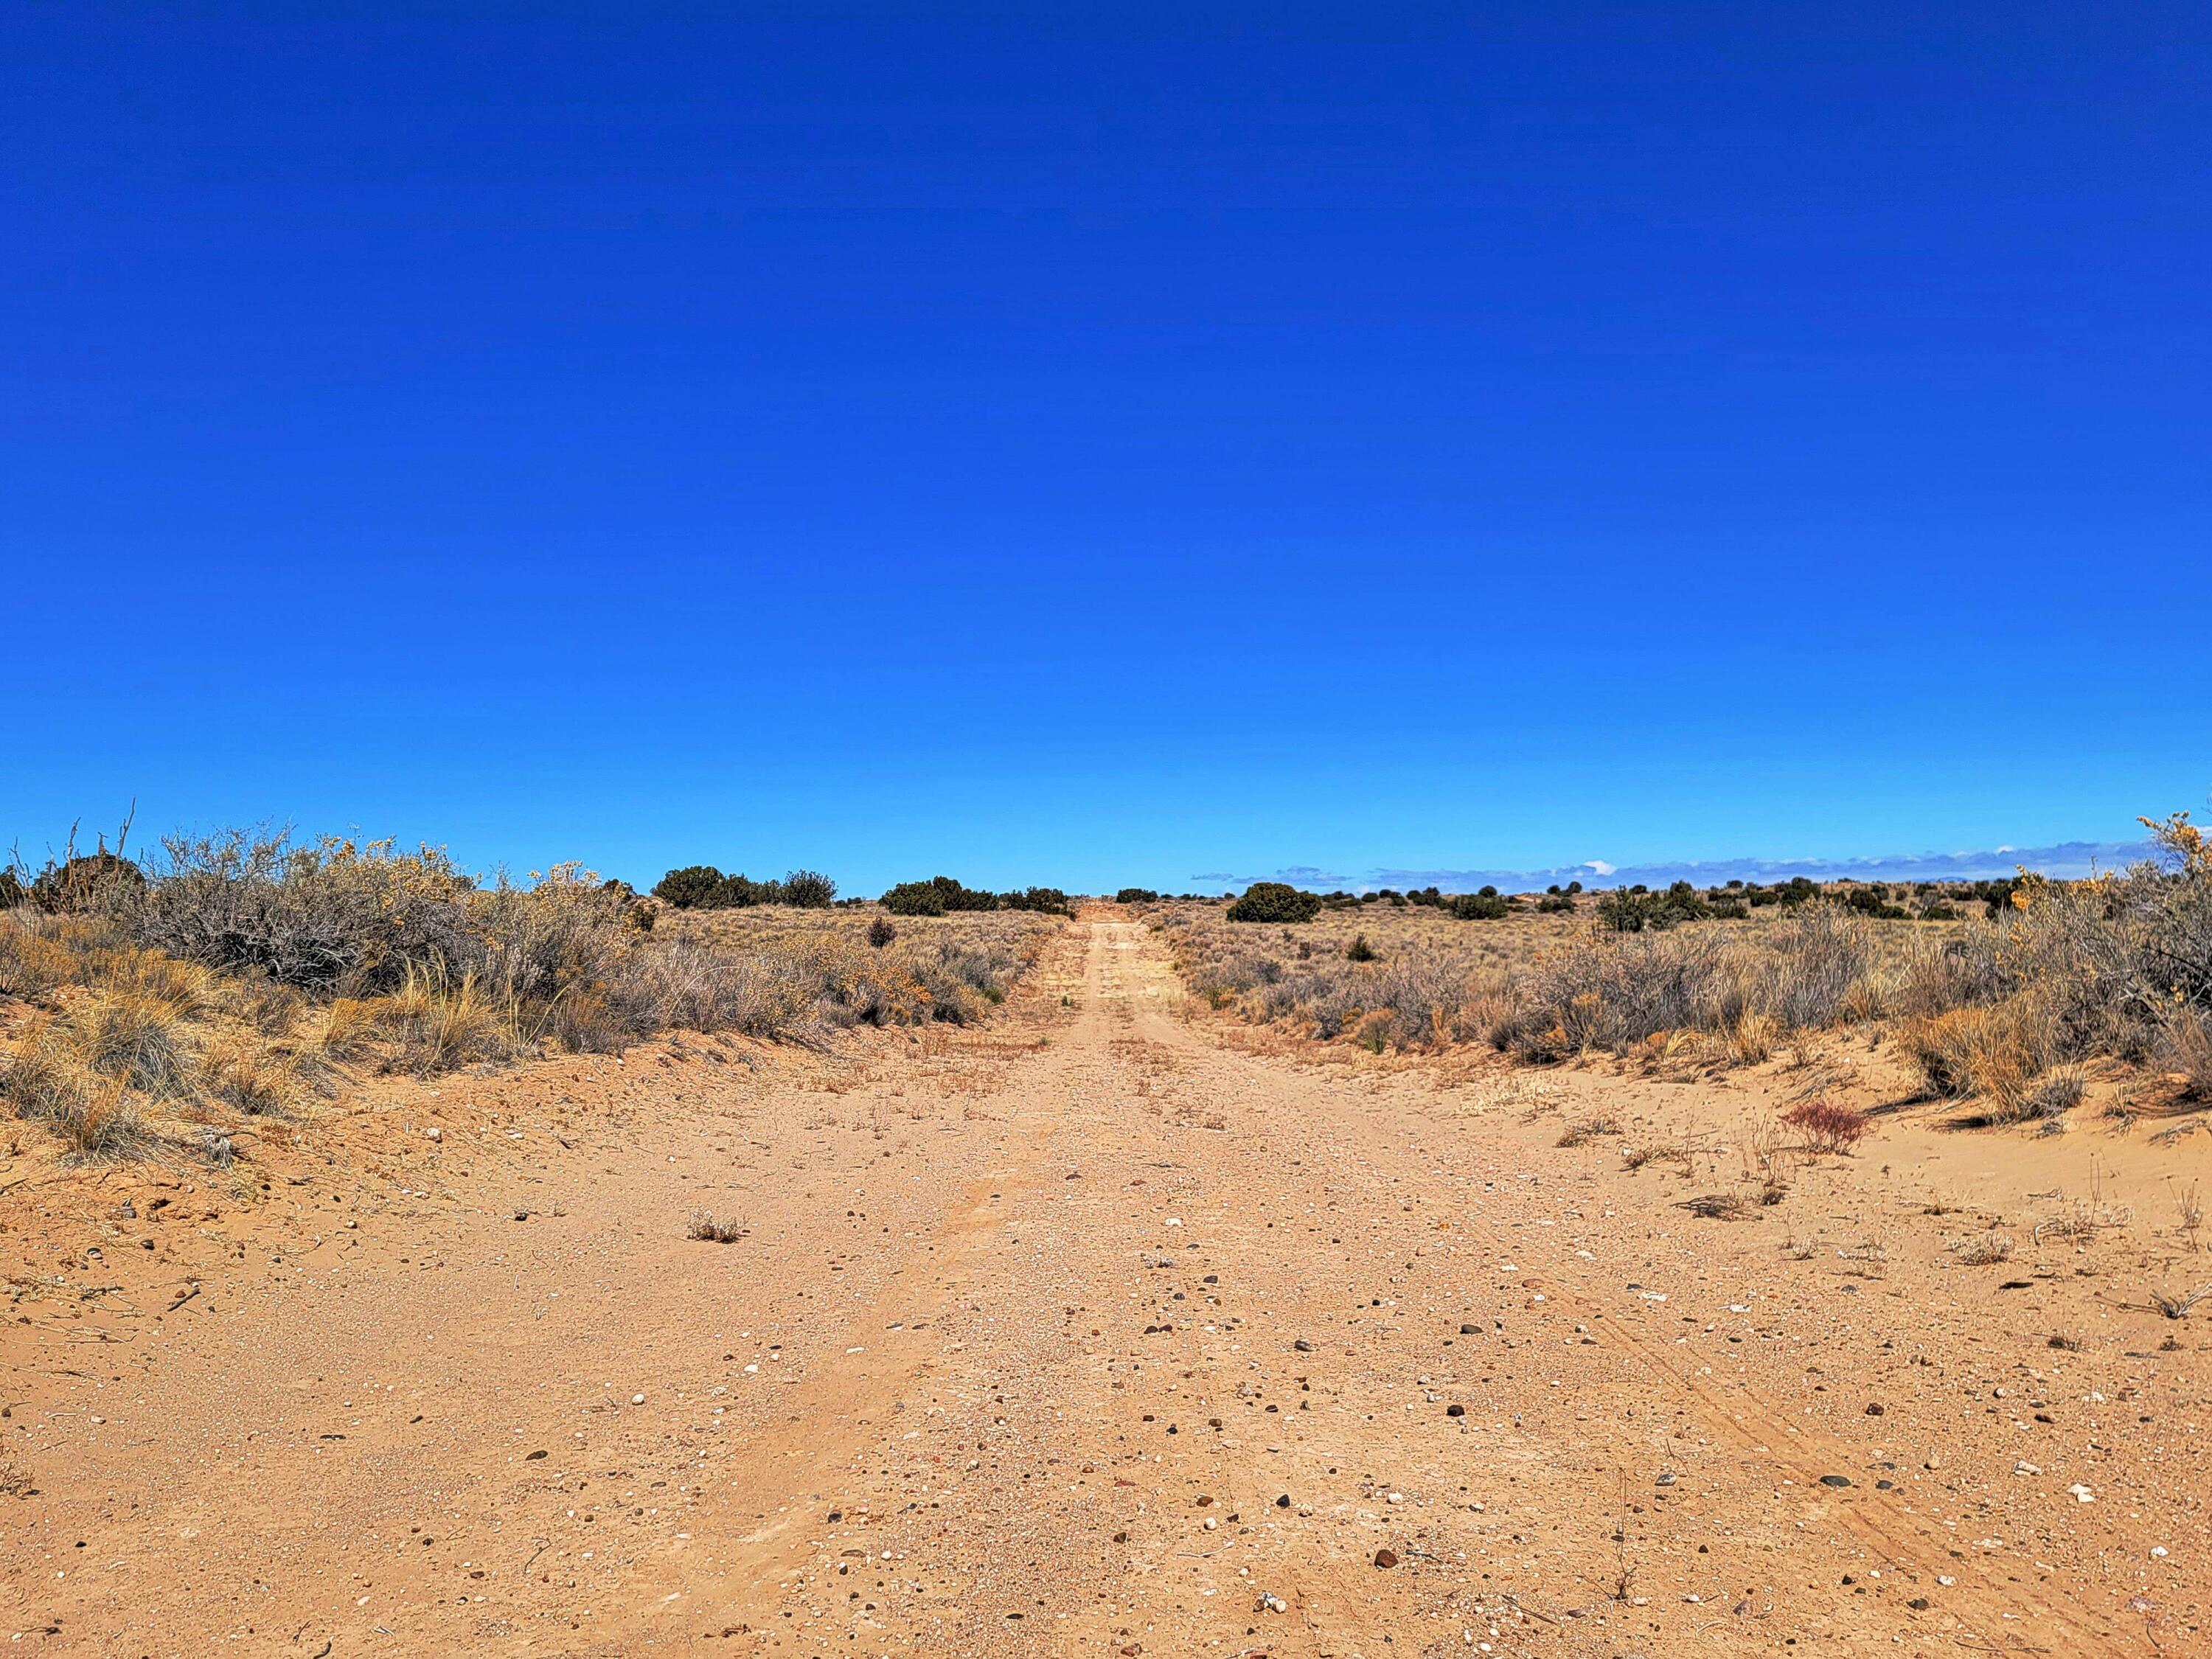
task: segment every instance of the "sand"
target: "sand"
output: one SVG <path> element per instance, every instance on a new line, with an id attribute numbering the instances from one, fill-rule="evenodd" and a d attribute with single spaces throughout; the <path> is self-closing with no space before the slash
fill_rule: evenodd
<path id="1" fill-rule="evenodd" d="M 229 1175 L 125 1165 L 88 1173 L 0 1160 L 0 1635 L 20 1654 L 1193 1654 L 2179 1653 L 2208 1651 L 2208 1303 L 2175 1321 L 2148 1297 L 2212 1279 L 2175 1198 L 2212 1164 L 2212 1133 L 2151 1139 L 2167 1125 L 1945 1134 L 1922 1108 L 1886 1115 L 1854 1157 L 1796 1161 L 1780 1202 L 1717 1221 L 1680 1206 L 1747 1183 L 1743 1142 L 1792 1087 L 1777 1067 L 1716 1083 L 1310 1054 L 1219 1023 L 1183 1001 L 1156 936 L 1098 906 L 1068 930 L 988 1030 L 854 1035 L 827 1053 L 696 1039 L 388 1088 L 248 1143 Z M 2005 1260 L 1970 1267 L 1957 1246 L 1984 1233 L 2014 1240 Z M 701 1209 L 744 1230 L 726 1245 L 685 1237 Z M 1692 1150 L 1632 1170 L 1623 1148 L 1673 1139 Z M 1595 1116 L 1620 1126 L 1562 1147 L 1562 1127 Z"/>

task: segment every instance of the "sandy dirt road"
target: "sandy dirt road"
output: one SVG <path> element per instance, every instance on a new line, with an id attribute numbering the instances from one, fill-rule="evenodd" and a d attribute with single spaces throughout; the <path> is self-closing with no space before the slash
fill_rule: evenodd
<path id="1" fill-rule="evenodd" d="M 7 1448 L 36 1495 L 0 1504 L 0 1632 L 15 1653 L 1185 1654 L 2179 1653 L 2208 1650 L 2203 1349 L 2101 1295 L 2094 1235 L 2003 1291 L 1927 1248 L 1781 1252 L 1782 1221 L 1699 1222 L 1679 1208 L 1683 1182 L 1623 1171 L 1616 1146 L 1558 1146 L 1560 1122 L 1589 1104 L 1656 1111 L 1650 1090 L 1593 1073 L 1478 1087 L 1421 1072 L 1296 1064 L 1178 1014 L 1174 975 L 1152 935 L 1113 919 L 1075 922 L 997 1028 L 952 1051 L 893 1048 L 804 1077 L 676 1054 L 630 1057 L 618 1113 L 590 1114 L 606 1069 L 546 1065 L 476 1090 L 475 1117 L 373 1182 L 301 1182 L 283 1221 L 226 1232 L 177 1307 L 152 1285 L 6 1326 Z M 1790 1222 L 1854 1241 L 1926 1185 L 1879 1146 L 1796 1187 Z M 696 1206 L 750 1229 L 730 1246 L 683 1237 Z M 143 1206 L 110 1229 L 109 1261 L 157 1224 Z"/>

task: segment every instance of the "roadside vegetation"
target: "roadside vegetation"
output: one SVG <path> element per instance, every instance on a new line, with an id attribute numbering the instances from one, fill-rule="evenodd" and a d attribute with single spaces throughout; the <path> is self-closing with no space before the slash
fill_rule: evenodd
<path id="1" fill-rule="evenodd" d="M 1809 883 L 1604 894 L 1322 896 L 1259 888 L 1231 904 L 1159 903 L 1144 913 L 1170 936 L 1188 987 L 1214 1008 L 1309 1039 L 1348 1042 L 1379 1053 L 1483 1045 L 1529 1065 L 1553 1065 L 1592 1054 L 1722 1067 L 1756 1064 L 1809 1036 L 1848 1030 L 1887 1041 L 1929 1097 L 1975 1101 L 1977 1122 L 2057 1117 L 2082 1099 L 2092 1068 L 2124 1068 L 2147 1086 L 2134 1097 L 2142 1110 L 2212 1106 L 2212 849 L 2185 814 L 2148 824 L 2157 856 L 2089 880 L 1904 884 Z"/>
<path id="2" fill-rule="evenodd" d="M 1054 929 L 1043 916 L 1020 913 L 912 922 L 890 932 L 882 916 L 827 908 L 835 888 L 803 871 L 739 904 L 670 909 L 572 864 L 520 880 L 472 876 L 435 849 L 237 831 L 171 839 L 143 860 L 100 849 L 0 878 L 0 1103 L 13 1117 L 46 1126 L 76 1155 L 92 1158 L 180 1148 L 227 1157 L 226 1124 L 295 1115 L 368 1074 L 434 1073 L 554 1053 L 610 1053 L 674 1030 L 814 1042 L 850 1026 L 974 1022 L 1002 1000 Z"/>

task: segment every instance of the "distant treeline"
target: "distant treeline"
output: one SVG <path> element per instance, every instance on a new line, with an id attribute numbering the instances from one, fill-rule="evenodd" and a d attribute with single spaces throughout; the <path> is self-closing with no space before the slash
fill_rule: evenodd
<path id="1" fill-rule="evenodd" d="M 1863 915 L 1890 920 L 1952 921 L 1960 918 L 1961 906 L 1980 903 L 1992 917 L 2009 908 L 2022 879 L 1901 883 L 1815 882 L 1801 876 L 1771 885 L 1736 880 L 1701 890 L 1685 879 L 1656 891 L 1641 884 L 1595 896 L 1595 913 L 1601 924 L 1620 932 L 1657 931 L 1694 921 L 1747 918 L 1754 908 L 1775 906 L 1790 909 L 1824 896 Z M 1465 921 L 1498 920 L 1532 909 L 1539 913 L 1571 912 L 1585 895 L 1581 881 L 1551 885 L 1542 895 L 1505 895 L 1489 884 L 1473 893 L 1446 894 L 1434 885 L 1417 890 L 1315 893 L 1276 882 L 1255 883 L 1227 905 L 1227 920 L 1264 923 L 1306 922 L 1325 909 L 1353 909 L 1372 905 L 1433 908 Z M 1159 896 L 1129 888 L 1120 896 L 1123 902 L 1156 902 Z"/>
<path id="2" fill-rule="evenodd" d="M 940 875 L 927 880 L 901 883 L 884 892 L 879 902 L 892 914 L 912 916 L 937 916 L 956 912 L 1004 910 L 1073 915 L 1069 896 L 1060 889 L 1039 887 L 1002 892 L 970 889 L 952 878 Z"/>
<path id="3" fill-rule="evenodd" d="M 653 896 L 677 908 L 738 908 L 766 904 L 781 904 L 809 908 L 827 908 L 836 900 L 836 886 L 832 878 L 809 870 L 791 871 L 782 880 L 753 881 L 743 874 L 726 875 L 713 866 L 701 865 L 669 871 L 653 889 Z"/>

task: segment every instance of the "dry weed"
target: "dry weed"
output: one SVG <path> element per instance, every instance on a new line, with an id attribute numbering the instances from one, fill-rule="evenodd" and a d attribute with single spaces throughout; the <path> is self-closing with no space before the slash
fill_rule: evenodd
<path id="1" fill-rule="evenodd" d="M 2199 1304 L 2212 1295 L 2212 1284 L 2207 1284 L 2187 1292 L 2175 1293 L 2161 1289 L 2150 1292 L 2151 1306 L 2167 1319 L 2178 1321 L 2187 1317 Z"/>
<path id="2" fill-rule="evenodd" d="M 1682 1202 L 1677 1206 L 1702 1218 L 1735 1220 L 1747 1214 L 1752 1206 L 1741 1192 L 1730 1191 L 1726 1193 L 1701 1195 Z"/>
<path id="3" fill-rule="evenodd" d="M 1571 1125 L 1561 1133 L 1555 1144 L 1563 1148 L 1579 1146 L 1593 1139 L 1612 1136 L 1621 1133 L 1618 1120 L 1609 1115 L 1599 1115 L 1582 1120 Z"/>
<path id="4" fill-rule="evenodd" d="M 744 1235 L 746 1230 L 734 1221 L 718 1220 L 709 1211 L 698 1210 L 690 1212 L 686 1220 L 686 1236 L 689 1239 L 726 1244 L 734 1243 Z"/>
<path id="5" fill-rule="evenodd" d="M 2014 1242 L 2012 1236 L 1990 1231 L 1954 1243 L 1948 1248 L 1963 1266 L 1990 1266 L 2008 1260 L 2014 1252 Z"/>

